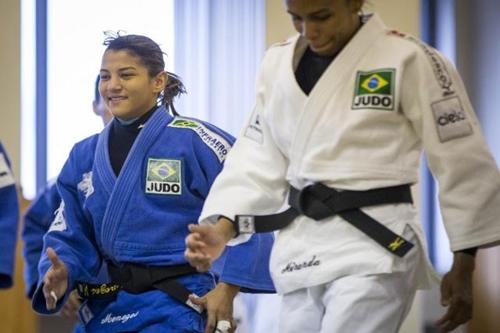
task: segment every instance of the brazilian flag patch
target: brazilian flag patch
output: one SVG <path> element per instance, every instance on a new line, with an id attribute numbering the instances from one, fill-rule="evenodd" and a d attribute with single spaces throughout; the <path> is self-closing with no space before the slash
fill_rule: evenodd
<path id="1" fill-rule="evenodd" d="M 378 69 L 380 70 L 368 71 L 359 71 L 357 72 L 352 109 L 369 109 L 390 110 L 394 110 L 394 87 L 395 69 Z"/>
<path id="2" fill-rule="evenodd" d="M 161 159 L 149 158 L 147 166 L 146 185 L 145 192 L 149 194 L 178 195 L 182 195 L 182 180 L 181 161 L 174 159 Z"/>
<path id="3" fill-rule="evenodd" d="M 200 124 L 192 120 L 180 118 L 179 119 L 175 119 L 170 125 L 171 127 L 186 128 L 198 128 Z"/>

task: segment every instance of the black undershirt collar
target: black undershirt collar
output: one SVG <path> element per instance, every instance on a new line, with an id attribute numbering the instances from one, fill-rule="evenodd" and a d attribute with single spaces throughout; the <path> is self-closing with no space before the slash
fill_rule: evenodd
<path id="1" fill-rule="evenodd" d="M 108 142 L 108 148 L 110 161 L 114 174 L 118 176 L 133 144 L 136 138 L 147 121 L 159 107 L 155 106 L 134 122 L 126 125 L 122 124 L 116 119 L 112 120 Z"/>
<path id="2" fill-rule="evenodd" d="M 295 77 L 297 81 L 303 92 L 307 95 L 309 94 L 321 76 L 337 55 L 329 56 L 321 56 L 315 53 L 308 47 L 307 48 L 302 57 L 295 72 Z"/>

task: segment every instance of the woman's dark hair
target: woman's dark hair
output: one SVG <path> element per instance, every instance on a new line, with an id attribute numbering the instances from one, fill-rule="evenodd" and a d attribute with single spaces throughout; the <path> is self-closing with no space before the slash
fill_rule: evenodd
<path id="1" fill-rule="evenodd" d="M 94 101 L 97 103 L 99 103 L 101 99 L 101 96 L 99 91 L 100 75 L 98 74 L 95 81 L 94 92 Z"/>
<path id="2" fill-rule="evenodd" d="M 106 51 L 111 50 L 117 51 L 121 50 L 125 50 L 140 60 L 148 70 L 150 77 L 154 77 L 159 73 L 165 70 L 164 53 L 156 42 L 146 36 L 138 35 L 121 35 L 119 32 L 114 34 L 106 33 L 106 37 L 103 44 L 107 46 Z M 158 102 L 162 105 L 167 105 L 170 109 L 173 115 L 178 115 L 174 107 L 173 102 L 174 98 L 186 92 L 185 87 L 177 75 L 166 71 L 168 77 L 167 84 L 163 91 L 158 95 Z"/>

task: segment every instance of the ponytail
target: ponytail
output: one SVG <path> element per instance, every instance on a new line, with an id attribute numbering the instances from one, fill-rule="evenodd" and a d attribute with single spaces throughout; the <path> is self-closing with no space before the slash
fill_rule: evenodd
<path id="1" fill-rule="evenodd" d="M 166 73 L 168 78 L 167 83 L 163 91 L 159 96 L 160 104 L 163 105 L 167 105 L 171 111 L 174 116 L 178 116 L 179 115 L 175 109 L 173 102 L 175 98 L 186 92 L 186 89 L 179 76 L 173 73 L 167 71 Z"/>

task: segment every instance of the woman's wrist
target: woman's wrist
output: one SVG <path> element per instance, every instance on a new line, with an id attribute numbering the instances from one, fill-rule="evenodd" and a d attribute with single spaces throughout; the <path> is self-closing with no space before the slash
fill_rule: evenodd
<path id="1" fill-rule="evenodd" d="M 239 286 L 224 282 L 219 282 L 218 284 L 218 288 L 224 292 L 226 294 L 232 297 L 233 298 L 238 294 L 241 288 L 240 286 Z"/>
<path id="2" fill-rule="evenodd" d="M 475 257 L 469 254 L 462 252 L 455 252 L 454 255 L 453 265 L 453 269 L 459 272 L 468 272 L 470 273 L 474 271 L 475 267 Z"/>
<path id="3" fill-rule="evenodd" d="M 223 216 L 220 216 L 215 226 L 215 229 L 216 227 L 218 233 L 222 236 L 225 242 L 226 243 L 236 236 L 236 231 L 232 222 L 232 221 L 227 218 Z"/>

